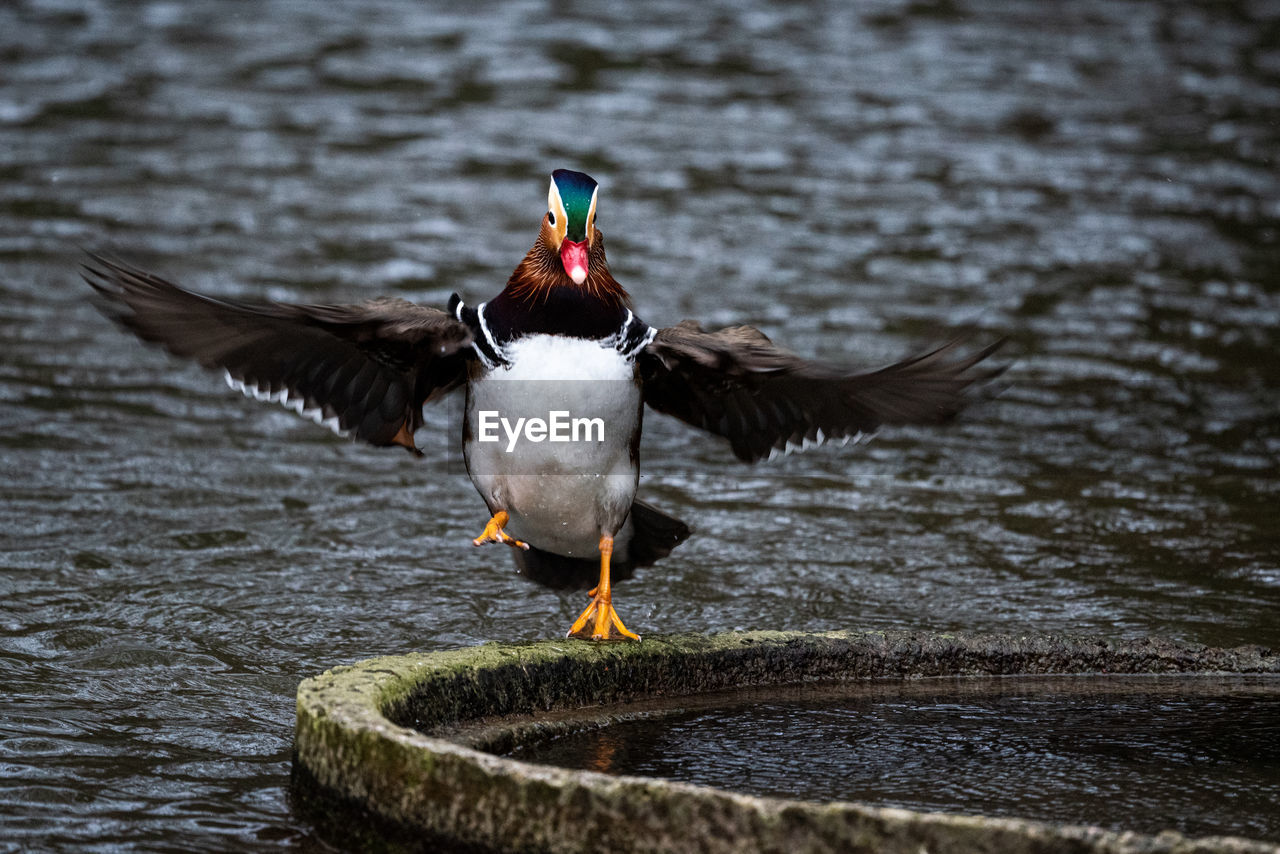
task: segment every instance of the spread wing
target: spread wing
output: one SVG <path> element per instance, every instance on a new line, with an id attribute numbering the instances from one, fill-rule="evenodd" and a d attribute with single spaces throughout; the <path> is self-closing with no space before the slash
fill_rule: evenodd
<path id="1" fill-rule="evenodd" d="M 869 435 L 885 424 L 939 423 L 959 412 L 966 388 L 999 375 L 1003 367 L 977 367 L 1004 342 L 998 342 L 969 354 L 962 353 L 956 340 L 923 354 L 869 373 L 852 373 L 843 368 L 807 361 L 777 346 L 758 330 L 744 325 L 711 332 L 689 320 L 659 331 L 638 355 L 645 402 L 654 409 L 728 439 L 735 455 L 746 463 L 831 440 L 847 440 Z"/>
<path id="2" fill-rule="evenodd" d="M 471 335 L 467 326 L 442 311 L 386 297 L 353 305 L 299 305 L 267 302 L 257 303 L 216 299 L 187 291 L 161 278 L 119 262 L 91 255 L 81 274 L 100 296 L 99 306 L 110 318 L 142 339 L 209 368 L 224 369 L 229 384 L 259 399 L 278 401 L 337 430 L 377 445 L 398 444 L 415 451 L 412 434 L 422 423 L 422 405 L 458 386 L 464 379 Z"/>

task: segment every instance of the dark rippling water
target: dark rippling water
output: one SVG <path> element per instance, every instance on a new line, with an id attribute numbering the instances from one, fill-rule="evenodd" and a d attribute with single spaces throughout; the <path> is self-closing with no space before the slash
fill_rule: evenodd
<path id="1" fill-rule="evenodd" d="M 512 755 L 521 760 L 606 773 L 660 777 L 764 796 L 1027 818 L 1155 833 L 1172 828 L 1190 835 L 1236 834 L 1280 843 L 1280 687 L 1275 679 L 1217 678 L 1176 679 L 1104 677 L 1063 680 L 926 680 L 914 683 L 877 683 L 840 690 L 782 692 L 625 721 L 524 746 Z"/>
<path id="2" fill-rule="evenodd" d="M 558 636 L 582 606 L 581 596 L 545 591 L 513 575 L 506 554 L 469 547 L 485 516 L 471 485 L 448 472 L 443 409 L 429 414 L 425 460 L 340 442 L 308 422 L 228 393 L 218 378 L 140 347 L 96 314 L 74 272 L 80 247 L 111 247 L 191 287 L 226 296 L 341 302 L 386 293 L 440 305 L 455 289 L 474 301 L 494 294 L 533 238 L 551 168 L 575 166 L 599 178 L 613 268 L 650 322 L 753 323 L 799 352 L 871 367 L 962 328 L 1010 337 L 1011 389 L 948 430 L 898 430 L 863 448 L 818 452 L 757 469 L 736 465 L 721 444 L 654 417 L 646 434 L 644 496 L 694 523 L 700 532 L 666 562 L 618 588 L 619 612 L 636 631 L 879 628 L 1162 636 L 1214 645 L 1280 644 L 1280 378 L 1280 57 L 1276 3 L 970 2 L 839 4 L 537 4 L 311 3 L 37 2 L 0 5 L 0 848 L 260 848 L 321 844 L 286 800 L 295 683 L 325 667 L 381 653 Z"/>

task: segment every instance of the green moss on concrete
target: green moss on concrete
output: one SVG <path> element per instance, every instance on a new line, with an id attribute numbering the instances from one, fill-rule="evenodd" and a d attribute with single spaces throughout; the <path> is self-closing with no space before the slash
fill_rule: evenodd
<path id="1" fill-rule="evenodd" d="M 882 632 L 809 634 L 759 632 L 650 638 L 639 644 L 596 644 L 571 640 L 522 645 L 488 645 L 450 652 L 377 658 L 304 681 L 299 689 L 295 760 L 321 787 L 404 826 L 478 848 L 509 851 L 832 851 L 1187 852 L 1277 852 L 1277 847 L 1236 839 L 1190 840 L 1172 833 L 1151 837 L 1015 820 L 924 814 L 850 804 L 814 804 L 753 797 L 675 783 L 529 765 L 480 752 L 431 734 L 458 722 L 704 693 L 751 686 L 840 682 L 876 677 L 1088 673 L 1280 673 L 1280 658 L 1259 647 L 1221 650 L 1149 640 L 1114 642 L 1056 637 L 975 637 Z"/>

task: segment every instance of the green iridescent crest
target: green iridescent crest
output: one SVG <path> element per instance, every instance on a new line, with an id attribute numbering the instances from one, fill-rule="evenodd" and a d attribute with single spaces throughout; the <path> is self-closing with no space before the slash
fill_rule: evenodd
<path id="1" fill-rule="evenodd" d="M 559 168 L 552 173 L 553 190 L 558 194 L 567 221 L 566 238 L 577 243 L 587 239 L 590 222 L 593 218 L 595 196 L 598 185 L 596 181 L 584 173 Z"/>

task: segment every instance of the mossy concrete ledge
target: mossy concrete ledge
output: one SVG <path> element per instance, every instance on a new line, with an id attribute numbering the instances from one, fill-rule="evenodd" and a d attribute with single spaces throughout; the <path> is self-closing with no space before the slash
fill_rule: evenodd
<path id="1" fill-rule="evenodd" d="M 447 736 L 460 723 L 757 686 L 844 682 L 880 677 L 1098 673 L 1153 674 L 1186 673 L 1280 674 L 1280 657 L 1256 646 L 1225 650 L 1148 640 L 1121 642 L 1064 638 L 842 632 L 815 634 L 759 632 L 650 638 L 637 645 L 564 641 L 519 645 L 488 644 L 465 650 L 376 658 L 305 680 L 298 689 L 295 760 L 298 770 L 323 790 L 433 840 L 472 850 L 574 852 L 901 852 L 907 854 L 954 852 L 1171 852 L 1280 852 L 1280 846 L 1232 837 L 1190 838 L 1170 832 L 1154 836 L 1024 820 L 923 813 L 840 802 L 823 804 L 753 797 L 693 785 L 532 765 L 482 752 Z"/>

